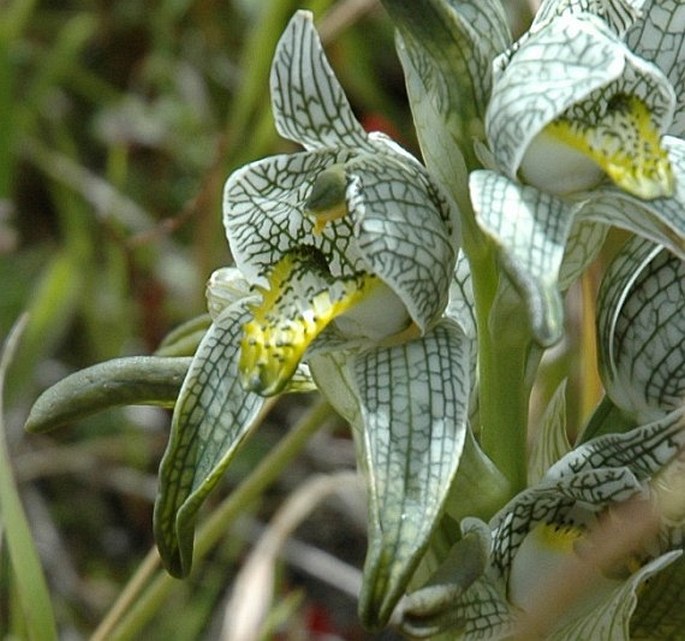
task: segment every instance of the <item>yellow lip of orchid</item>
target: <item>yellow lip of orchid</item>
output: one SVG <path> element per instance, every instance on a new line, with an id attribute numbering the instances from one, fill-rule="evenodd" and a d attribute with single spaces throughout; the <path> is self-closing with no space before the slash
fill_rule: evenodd
<path id="1" fill-rule="evenodd" d="M 309 345 L 333 320 L 358 303 L 374 290 L 379 281 L 377 277 L 364 272 L 347 278 L 333 279 L 315 248 L 304 247 L 287 254 L 274 265 L 268 276 L 269 288 L 259 288 L 263 301 L 252 307 L 253 319 L 244 325 L 240 349 L 239 370 L 243 387 L 264 396 L 270 396 L 281 392 L 290 379 Z"/>
<path id="2" fill-rule="evenodd" d="M 661 145 L 659 132 L 655 126 L 646 103 L 636 96 L 619 94 L 611 100 L 599 123 L 590 123 L 576 118 L 562 117 L 549 124 L 544 131 L 557 140 L 580 152 L 595 162 L 617 186 L 638 197 L 647 200 L 671 196 L 676 185 L 672 167 L 667 153 Z"/>

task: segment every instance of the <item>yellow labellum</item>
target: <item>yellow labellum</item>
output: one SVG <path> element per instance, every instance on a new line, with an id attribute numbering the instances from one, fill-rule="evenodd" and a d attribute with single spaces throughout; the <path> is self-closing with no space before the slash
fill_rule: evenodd
<path id="1" fill-rule="evenodd" d="M 651 199 L 672 195 L 675 181 L 673 172 L 667 153 L 661 145 L 659 133 L 653 122 L 647 106 L 644 101 L 635 96 L 619 95 L 613 99 L 599 122 L 593 123 L 562 117 L 549 124 L 544 130 L 556 139 L 588 156 L 602 169 L 617 186 L 634 195 L 644 199 Z"/>
<path id="2" fill-rule="evenodd" d="M 333 279 L 319 253 L 312 248 L 302 248 L 286 255 L 274 265 L 268 276 L 269 289 L 258 288 L 262 295 L 262 302 L 252 308 L 253 319 L 244 325 L 240 351 L 239 370 L 243 387 L 264 396 L 270 396 L 281 392 L 294 373 L 307 348 L 331 321 L 357 303 L 373 290 L 379 279 L 369 274 L 361 274 L 345 279 Z"/>

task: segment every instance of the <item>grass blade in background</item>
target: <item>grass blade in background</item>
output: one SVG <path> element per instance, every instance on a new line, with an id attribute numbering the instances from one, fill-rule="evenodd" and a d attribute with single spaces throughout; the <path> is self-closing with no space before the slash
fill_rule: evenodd
<path id="1" fill-rule="evenodd" d="M 15 325 L 7 339 L 0 360 L 0 521 L 7 544 L 13 572 L 14 589 L 24 621 L 22 625 L 29 641 L 58 641 L 56 625 L 47 585 L 13 476 L 10 458 L 6 443 L 3 416 L 4 409 L 2 399 L 6 372 L 11 361 L 28 317 L 24 316 Z"/>

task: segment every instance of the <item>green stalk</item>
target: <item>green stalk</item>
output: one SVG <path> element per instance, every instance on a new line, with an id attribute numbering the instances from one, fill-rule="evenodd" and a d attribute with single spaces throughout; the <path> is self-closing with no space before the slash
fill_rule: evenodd
<path id="1" fill-rule="evenodd" d="M 510 483 L 512 496 L 525 487 L 527 480 L 527 450 L 526 446 L 529 392 L 525 374 L 529 341 L 528 333 L 521 331 L 526 321 L 526 310 L 498 297 L 501 275 L 497 259 L 496 249 L 478 228 L 469 202 L 463 220 L 464 249 L 470 261 L 478 331 L 478 350 L 480 433 L 480 446 Z M 464 212 L 465 203 L 460 203 Z"/>
<path id="2" fill-rule="evenodd" d="M 260 463 L 250 476 L 229 496 L 225 499 L 198 530 L 195 543 L 195 565 L 225 536 L 233 521 L 271 485 L 303 448 L 312 436 L 332 414 L 331 406 L 321 401 L 307 412 L 303 418 Z M 134 639 L 155 614 L 160 612 L 165 600 L 179 582 L 159 568 L 159 558 L 154 548 L 146 557 L 122 594 L 89 641 L 123 641 Z"/>

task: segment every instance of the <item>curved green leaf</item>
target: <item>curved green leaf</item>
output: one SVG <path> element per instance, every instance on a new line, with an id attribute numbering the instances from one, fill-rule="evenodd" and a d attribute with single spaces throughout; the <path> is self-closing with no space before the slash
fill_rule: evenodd
<path id="1" fill-rule="evenodd" d="M 21 630 L 27 641 L 57 641 L 58 633 L 49 590 L 27 518 L 20 499 L 19 490 L 13 475 L 12 462 L 7 448 L 6 431 L 4 420 L 4 399 L 7 370 L 14 356 L 27 320 L 25 315 L 15 325 L 2 346 L 0 356 L 0 520 L 3 538 L 7 550 L 12 571 L 9 584 L 12 600 L 16 599 L 16 617 L 21 619 L 15 629 Z"/>
<path id="2" fill-rule="evenodd" d="M 185 379 L 175 408 L 170 438 L 159 472 L 160 484 L 154 512 L 155 538 L 162 558 L 169 572 L 175 576 L 186 576 L 191 569 L 195 517 L 203 501 L 219 481 L 229 463 L 248 434 L 265 402 L 263 397 L 244 391 L 239 381 L 238 370 L 239 342 L 243 325 L 251 316 L 245 305 L 251 298 L 227 308 L 213 323 L 199 347 Z"/>
<path id="3" fill-rule="evenodd" d="M 115 406 L 130 405 L 159 405 L 173 408 L 192 359 L 188 357 L 137 356 L 110 360 L 84 369 L 67 376 L 41 394 L 34 404 L 24 427 L 31 432 L 44 432 Z"/>

